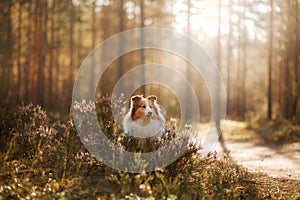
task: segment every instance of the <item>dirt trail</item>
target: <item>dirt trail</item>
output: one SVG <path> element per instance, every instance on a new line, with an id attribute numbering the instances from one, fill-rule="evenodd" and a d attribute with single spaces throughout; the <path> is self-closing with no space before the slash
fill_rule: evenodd
<path id="1" fill-rule="evenodd" d="M 251 136 L 251 132 L 249 135 L 249 129 L 247 134 L 243 134 L 245 130 L 245 124 L 240 122 L 232 122 L 230 123 L 225 123 L 224 132 L 223 136 L 224 136 L 227 148 L 230 152 L 230 156 L 239 164 L 247 168 L 251 171 L 260 172 L 265 173 L 273 177 L 278 178 L 278 177 L 291 179 L 300 180 L 300 143 L 294 143 L 282 145 L 279 145 L 268 143 L 256 136 Z M 216 151 L 222 155 L 222 149 L 220 145 L 216 145 Z M 231 132 L 234 130 L 234 134 Z"/>

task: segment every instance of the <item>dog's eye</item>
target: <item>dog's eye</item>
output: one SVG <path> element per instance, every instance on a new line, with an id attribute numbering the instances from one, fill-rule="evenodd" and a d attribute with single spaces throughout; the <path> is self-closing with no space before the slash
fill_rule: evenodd
<path id="1" fill-rule="evenodd" d="M 146 108 L 146 106 L 144 105 L 141 107 Z"/>

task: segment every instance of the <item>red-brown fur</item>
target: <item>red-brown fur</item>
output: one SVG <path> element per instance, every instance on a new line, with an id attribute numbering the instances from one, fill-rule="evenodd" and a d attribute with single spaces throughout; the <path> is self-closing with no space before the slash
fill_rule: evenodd
<path id="1" fill-rule="evenodd" d="M 141 95 L 136 95 L 131 98 L 130 109 L 126 115 L 123 121 L 123 126 L 125 134 L 133 133 L 133 135 L 139 136 L 144 137 L 142 136 L 148 137 L 152 135 L 160 134 L 162 130 L 165 121 L 164 117 L 161 113 L 158 104 L 156 103 L 157 97 L 153 95 L 149 96 L 145 98 Z"/>

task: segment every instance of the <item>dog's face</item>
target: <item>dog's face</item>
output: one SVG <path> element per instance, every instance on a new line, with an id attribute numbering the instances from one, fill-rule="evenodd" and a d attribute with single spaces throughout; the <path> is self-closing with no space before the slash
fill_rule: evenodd
<path id="1" fill-rule="evenodd" d="M 146 138 L 151 137 L 157 135 L 161 135 L 164 127 L 165 119 L 160 110 L 160 106 L 156 103 L 157 97 L 152 95 L 145 98 L 140 95 L 136 95 L 131 98 L 130 105 L 130 111 L 126 115 L 123 121 L 123 127 L 125 133 L 136 137 L 142 138 Z"/>
<path id="2" fill-rule="evenodd" d="M 131 117 L 133 121 L 140 119 L 153 119 L 157 118 L 157 104 L 156 106 L 157 97 L 152 95 L 145 98 L 144 97 L 140 95 L 136 95 L 131 98 L 131 102 L 130 106 L 131 112 Z"/>

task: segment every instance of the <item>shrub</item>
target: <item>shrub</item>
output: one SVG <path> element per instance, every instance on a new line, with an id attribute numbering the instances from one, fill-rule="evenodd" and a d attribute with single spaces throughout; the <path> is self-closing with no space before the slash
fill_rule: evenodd
<path id="1" fill-rule="evenodd" d="M 165 129 L 162 139 L 154 144 L 149 142 L 149 149 L 153 145 L 157 148 L 174 140 L 177 133 L 181 135 L 174 144 L 173 148 L 181 148 L 181 145 L 187 145 L 188 150 L 174 162 L 165 168 L 158 168 L 153 172 L 144 172 L 136 174 L 118 171 L 105 166 L 86 151 L 78 136 L 72 120 L 62 121 L 58 114 L 44 112 L 41 107 L 30 104 L 18 107 L 16 111 L 1 117 L 1 132 L 10 133 L 5 135 L 6 143 L 2 143 L 3 139 L 1 134 L 1 143 L 2 149 L 0 153 L 0 199 L 100 199 L 119 198 L 136 199 L 140 198 L 159 199 L 257 199 L 257 188 L 244 184 L 245 171 L 231 161 L 228 157 L 218 161 L 216 153 L 211 153 L 202 158 L 198 152 L 202 147 L 189 135 L 191 130 L 185 130 L 181 133 L 176 132 L 176 123 L 170 121 Z M 97 115 L 101 125 L 107 132 L 109 138 L 117 145 L 122 146 L 128 150 L 134 150 L 134 143 L 136 139 L 125 137 L 114 120 L 110 109 L 111 99 L 106 96 L 96 100 Z M 83 112 L 87 109 L 92 109 L 94 105 L 89 102 L 84 104 L 84 108 L 79 106 Z M 121 98 L 117 106 L 125 106 Z M 143 159 L 142 154 L 135 154 L 141 156 L 139 159 Z M 169 154 L 174 156 L 173 151 Z"/>

